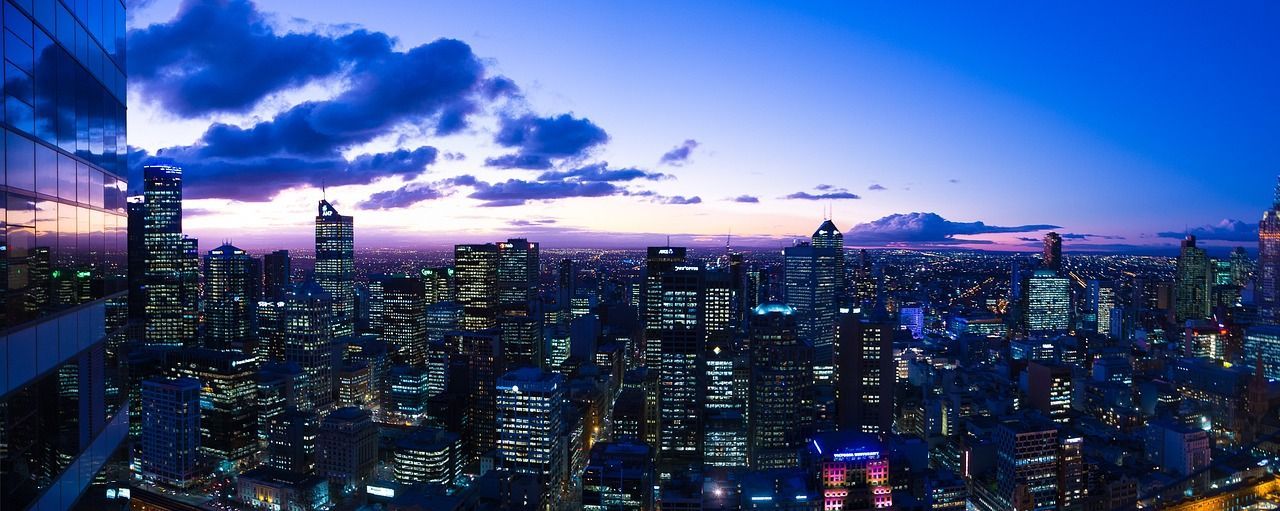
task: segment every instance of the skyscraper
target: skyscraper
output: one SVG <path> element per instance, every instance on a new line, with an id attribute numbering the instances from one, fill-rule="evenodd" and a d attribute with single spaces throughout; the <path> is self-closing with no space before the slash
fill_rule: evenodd
<path id="1" fill-rule="evenodd" d="M 382 339 L 391 351 L 393 362 L 420 366 L 426 363 L 427 326 L 426 305 L 421 279 L 411 276 L 397 276 L 381 280 L 381 307 Z"/>
<path id="2" fill-rule="evenodd" d="M 889 321 L 878 321 L 855 314 L 843 314 L 840 320 L 837 395 L 838 420 L 839 430 L 877 434 L 891 434 L 892 430 L 896 373 L 894 363 L 893 340 L 896 324 Z"/>
<path id="3" fill-rule="evenodd" d="M 539 244 L 520 238 L 497 243 L 498 255 L 497 280 L 498 292 L 498 306 L 504 315 L 526 316 L 530 314 L 530 308 L 537 295 L 540 271 L 539 260 Z"/>
<path id="4" fill-rule="evenodd" d="M 843 235 L 838 229 L 832 220 L 826 219 L 815 231 L 811 236 L 811 243 L 813 247 L 820 249 L 829 249 L 835 251 L 835 266 L 834 270 L 837 284 L 837 301 L 841 303 L 847 302 L 844 243 Z"/>
<path id="5" fill-rule="evenodd" d="M 1032 497 L 1035 511 L 1047 511 L 1056 509 L 1058 496 L 1058 427 L 1049 425 L 1037 425 L 1021 420 L 1011 420 L 1002 423 L 996 428 L 993 437 L 997 452 L 996 466 L 999 498 L 1007 509 L 1011 509 L 1016 496 L 1023 486 Z"/>
<path id="6" fill-rule="evenodd" d="M 838 274 L 841 254 L 834 248 L 825 248 L 806 243 L 784 248 L 784 282 L 785 302 L 795 310 L 798 337 L 812 343 L 814 353 L 815 375 L 821 379 L 829 379 L 833 370 L 834 360 L 833 344 L 836 333 L 835 325 L 841 279 Z"/>
<path id="7" fill-rule="evenodd" d="M 182 168 L 168 165 L 149 165 L 143 168 L 144 200 L 143 204 L 144 280 L 145 341 L 151 345 L 194 346 L 196 333 L 198 289 L 198 264 L 190 250 L 194 245 L 194 240 L 188 240 L 182 233 Z"/>
<path id="8" fill-rule="evenodd" d="M 354 407 L 344 407 L 336 410 L 324 418 L 320 425 L 317 443 L 317 467 L 319 474 L 328 478 L 330 482 L 341 488 L 350 489 L 358 488 L 374 472 L 378 459 L 378 436 L 377 427 L 368 411 Z"/>
<path id="9" fill-rule="evenodd" d="M 797 312 L 788 305 L 776 303 L 764 303 L 755 308 L 749 321 L 751 359 L 748 440 L 749 465 L 756 469 L 786 468 L 798 466 L 798 453 L 804 441 L 801 433 L 805 425 L 802 410 L 803 397 L 812 380 L 810 369 L 812 363 L 811 350 L 807 343 L 798 337 Z"/>
<path id="10" fill-rule="evenodd" d="M 1095 279 L 1091 279 L 1088 285 L 1088 292 L 1089 304 L 1088 311 L 1092 318 L 1091 322 L 1094 330 L 1100 334 L 1111 335 L 1112 313 L 1120 314 L 1121 310 L 1118 306 L 1115 286 L 1112 282 Z"/>
<path id="11" fill-rule="evenodd" d="M 1264 320 L 1274 324 L 1280 323 L 1280 184 L 1278 184 L 1272 208 L 1264 212 L 1259 225 L 1259 250 L 1256 291 L 1260 317 Z"/>
<path id="12" fill-rule="evenodd" d="M 659 347 L 657 373 L 657 453 L 659 466 L 669 468 L 699 461 L 702 453 L 702 405 L 705 394 L 703 359 L 707 332 L 706 327 L 705 292 L 704 279 L 706 270 L 702 264 L 685 262 L 673 265 L 667 270 L 658 272 L 656 283 L 661 292 L 649 306 L 656 307 L 657 323 L 649 326 L 650 343 L 656 342 Z"/>
<path id="13" fill-rule="evenodd" d="M 1071 302 L 1070 297 L 1070 279 L 1060 276 L 1052 270 L 1042 269 L 1033 273 L 1027 282 L 1025 319 L 1027 331 L 1034 335 L 1046 335 L 1068 331 L 1070 327 Z"/>
<path id="14" fill-rule="evenodd" d="M 318 208 L 318 213 L 315 220 L 315 282 L 331 296 L 332 318 L 330 325 L 334 339 L 353 335 L 355 322 L 354 251 L 353 217 L 339 214 L 333 206 L 325 200 L 320 200 Z"/>
<path id="15" fill-rule="evenodd" d="M 1063 241 L 1061 235 L 1055 232 L 1049 232 L 1044 236 L 1043 243 L 1043 252 L 1042 259 L 1044 268 L 1057 272 L 1062 271 L 1062 245 Z"/>
<path id="16" fill-rule="evenodd" d="M 1197 246 L 1196 236 L 1189 235 L 1182 241 L 1175 277 L 1175 318 L 1180 324 L 1190 320 L 1206 319 L 1210 316 L 1211 294 L 1210 296 L 1211 280 L 1210 261 L 1205 251 Z"/>
<path id="17" fill-rule="evenodd" d="M 227 243 L 208 252 L 205 258 L 205 282 L 204 291 L 205 313 L 205 340 L 207 346 L 223 349 L 244 346 L 252 336 L 252 313 L 258 299 L 253 295 L 256 289 L 254 282 L 254 260 L 247 252 Z"/>
<path id="18" fill-rule="evenodd" d="M 4 146 L 0 150 L 5 162 L 5 235 L 0 243 L 5 285 L 0 294 L 0 334 L 4 339 L 6 356 L 0 363 L 0 411 L 0 446 L 0 507 L 7 509 L 58 509 L 71 506 L 118 449 L 130 426 L 123 393 L 112 393 L 106 374 L 115 358 L 107 356 L 107 302 L 126 289 L 127 271 L 125 197 L 127 169 L 124 31 L 107 38 L 103 27 L 124 27 L 124 2 L 98 3 L 91 12 L 87 6 L 43 2 L 33 10 L 30 3 L 5 4 L 6 52 Z M 42 293 L 42 284 L 75 286 L 76 290 L 56 300 L 53 288 Z M 70 30 L 56 30 L 55 17 Z"/>
<path id="19" fill-rule="evenodd" d="M 333 371 L 334 359 L 332 317 L 333 309 L 331 296 L 313 279 L 297 285 L 286 302 L 284 314 L 285 329 L 284 334 L 284 355 L 286 361 L 296 363 L 307 375 L 307 389 L 302 395 L 300 408 L 308 410 L 324 410 L 333 404 Z"/>
<path id="20" fill-rule="evenodd" d="M 457 300 L 463 307 L 463 319 L 462 326 L 465 330 L 478 331 L 495 327 L 498 311 L 498 246 L 491 244 L 455 245 L 455 274 L 457 285 Z"/>
<path id="21" fill-rule="evenodd" d="M 632 441 L 602 442 L 592 447 L 589 460 L 582 476 L 583 482 L 582 507 L 588 511 L 643 511 L 653 509 L 654 468 L 651 448 L 645 444 Z"/>
<path id="22" fill-rule="evenodd" d="M 142 426 L 141 445 L 138 452 L 140 469 L 145 479 L 180 488 L 186 488 L 195 483 L 200 473 L 201 416 L 200 407 L 200 381 L 190 378 L 153 378 L 142 382 Z"/>
<path id="23" fill-rule="evenodd" d="M 283 300 L 292 286 L 292 263 L 288 250 L 277 250 L 263 255 L 263 297 L 267 300 Z"/>
<path id="24" fill-rule="evenodd" d="M 507 373 L 496 381 L 498 467 L 505 471 L 535 475 L 540 479 L 547 494 L 542 500 L 549 502 L 556 500 L 567 481 L 566 437 L 564 429 L 565 385 L 561 375 L 532 368 L 522 368 Z"/>
<path id="25" fill-rule="evenodd" d="M 178 376 L 200 381 L 200 427 L 201 435 L 200 450 L 212 461 L 245 467 L 249 465 L 258 451 L 257 423 L 256 380 L 257 361 L 253 355 L 234 350 L 219 350 L 204 348 L 188 348 L 171 352 L 168 357 L 168 364 Z"/>

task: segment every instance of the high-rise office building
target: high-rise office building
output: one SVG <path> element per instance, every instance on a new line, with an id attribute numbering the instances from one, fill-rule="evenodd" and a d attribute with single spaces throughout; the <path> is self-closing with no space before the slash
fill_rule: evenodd
<path id="1" fill-rule="evenodd" d="M 806 423 L 802 410 L 804 397 L 811 383 L 811 348 L 798 336 L 797 313 L 791 306 L 777 303 L 764 303 L 755 308 L 749 321 L 751 359 L 748 440 L 749 465 L 756 469 L 788 468 L 797 466 L 799 450 L 805 441 L 801 434 Z"/>
<path id="2" fill-rule="evenodd" d="M 204 281 L 205 328 L 204 333 L 206 346 L 222 349 L 244 347 L 251 339 L 253 309 L 259 300 L 254 294 L 257 288 L 254 283 L 254 259 L 245 251 L 227 243 L 208 252 L 205 258 Z"/>
<path id="3" fill-rule="evenodd" d="M 840 430 L 876 434 L 891 434 L 892 430 L 896 374 L 894 362 L 893 339 L 897 327 L 893 322 L 866 318 L 858 314 L 842 314 L 840 319 L 837 400 L 838 424 Z"/>
<path id="4" fill-rule="evenodd" d="M 404 275 L 381 279 L 381 338 L 391 351 L 393 362 L 420 366 L 426 363 L 427 326 L 426 303 L 422 281 L 414 276 Z"/>
<path id="5" fill-rule="evenodd" d="M 465 407 L 461 412 L 464 428 L 462 437 L 466 458 L 474 460 L 488 453 L 496 447 L 497 440 L 495 412 L 495 387 L 497 378 L 503 374 L 499 333 L 494 329 L 475 332 L 456 332 L 445 337 L 451 365 L 456 363 L 462 372 L 461 379 L 449 378 L 448 391 L 456 392 L 465 397 Z"/>
<path id="6" fill-rule="evenodd" d="M 504 368 L 513 369 L 521 367 L 541 367 L 544 360 L 544 330 L 542 321 L 533 316 L 501 316 L 498 320 Z"/>
<path id="7" fill-rule="evenodd" d="M 1113 314 L 1123 314 L 1117 302 L 1116 288 L 1113 282 L 1096 279 L 1091 279 L 1088 284 L 1088 313 L 1091 317 L 1090 322 L 1093 330 L 1102 335 L 1111 335 L 1111 327 L 1113 320 Z"/>
<path id="8" fill-rule="evenodd" d="M 585 511 L 646 511 L 654 508 L 652 488 L 655 482 L 655 474 L 652 449 L 645 444 L 632 441 L 602 442 L 594 445 L 582 477 L 582 506 Z"/>
<path id="9" fill-rule="evenodd" d="M 811 236 L 811 245 L 816 248 L 833 250 L 836 254 L 836 262 L 834 271 L 837 279 L 837 303 L 847 303 L 846 290 L 846 282 L 844 240 L 843 234 L 839 230 L 831 219 L 826 219 L 815 231 Z"/>
<path id="10" fill-rule="evenodd" d="M 292 287 L 292 261 L 288 250 L 277 250 L 266 254 L 262 257 L 263 275 L 263 299 L 268 300 L 282 301 Z"/>
<path id="11" fill-rule="evenodd" d="M 1243 341 L 1243 360 L 1251 364 L 1256 364 L 1260 359 L 1265 377 L 1269 379 L 1280 379 L 1280 326 L 1274 325 L 1255 325 L 1246 329 Z"/>
<path id="12" fill-rule="evenodd" d="M 1044 236 L 1043 245 L 1042 264 L 1044 268 L 1057 272 L 1061 272 L 1062 268 L 1062 257 L 1063 239 L 1057 232 L 1049 232 Z"/>
<path id="13" fill-rule="evenodd" d="M 196 340 L 198 291 L 198 256 L 192 252 L 196 243 L 182 234 L 182 168 L 168 165 L 149 165 L 143 168 L 144 200 L 143 204 L 144 278 L 144 339 L 149 345 L 192 346 Z"/>
<path id="14" fill-rule="evenodd" d="M 814 350 L 815 374 L 824 379 L 830 378 L 834 365 L 834 340 L 836 333 L 835 326 L 840 285 L 842 281 L 838 273 L 841 254 L 834 248 L 825 248 L 806 243 L 784 248 L 784 286 L 785 302 L 794 309 L 799 337 L 811 343 Z"/>
<path id="15" fill-rule="evenodd" d="M 478 331 L 495 327 L 498 313 L 498 247 L 492 244 L 455 245 L 455 276 L 457 284 L 457 301 L 463 306 L 463 316 L 462 327 L 469 331 Z"/>
<path id="16" fill-rule="evenodd" d="M 359 488 L 372 475 L 378 460 L 378 434 L 377 425 L 373 422 L 370 412 L 357 407 L 345 407 L 337 409 L 325 417 L 320 425 L 317 441 L 317 471 L 334 485 L 349 491 Z"/>
<path id="17" fill-rule="evenodd" d="M 660 349 L 657 382 L 657 453 L 659 466 L 667 468 L 698 462 L 702 457 L 703 421 L 702 409 L 705 393 L 703 361 L 706 337 L 706 298 L 705 275 L 707 271 L 702 264 L 686 262 L 672 266 L 658 275 L 657 282 L 661 292 L 656 299 L 657 323 L 651 326 L 649 342 L 656 341 Z"/>
<path id="18" fill-rule="evenodd" d="M 996 466 L 998 490 L 998 497 L 1007 509 L 1013 509 L 1015 496 L 1024 491 L 1030 495 L 1034 504 L 1033 511 L 1047 511 L 1057 509 L 1059 491 L 1058 482 L 1058 427 L 1046 424 L 1038 425 L 1022 420 L 1010 420 L 1001 423 L 994 431 L 993 436 L 997 454 Z"/>
<path id="19" fill-rule="evenodd" d="M 891 508 L 893 504 L 889 465 L 889 454 L 876 436 L 860 432 L 842 431 L 817 433 L 805 447 L 805 467 L 822 482 L 823 509 L 858 510 L 883 509 Z"/>
<path id="20" fill-rule="evenodd" d="M 331 296 L 332 318 L 330 325 L 334 339 L 353 335 L 355 322 L 354 249 L 353 217 L 341 215 L 327 200 L 320 200 L 318 207 L 318 213 L 315 219 L 315 281 Z"/>
<path id="21" fill-rule="evenodd" d="M 1073 384 L 1071 366 L 1043 361 L 1031 361 L 1027 368 L 1027 390 L 1032 406 L 1055 422 L 1064 423 L 1070 423 Z"/>
<path id="22" fill-rule="evenodd" d="M 243 467 L 249 465 L 257 453 L 257 357 L 234 350 L 219 350 L 204 348 L 187 348 L 168 353 L 168 365 L 177 376 L 195 379 L 201 383 L 201 450 L 211 461 Z"/>
<path id="23" fill-rule="evenodd" d="M 462 472 L 466 457 L 463 452 L 462 441 L 459 435 L 442 429 L 419 427 L 403 438 L 396 442 L 393 456 L 394 462 L 393 474 L 397 482 L 408 484 L 428 483 L 447 486 L 453 484 Z"/>
<path id="24" fill-rule="evenodd" d="M 1256 292 L 1256 300 L 1259 305 L 1259 314 L 1264 320 L 1273 324 L 1280 323 L 1280 184 L 1278 184 L 1272 207 L 1264 212 L 1259 225 L 1259 245 Z"/>
<path id="25" fill-rule="evenodd" d="M 558 279 L 557 292 L 557 304 L 563 307 L 568 307 L 570 300 L 576 295 L 577 277 L 573 259 L 563 259 L 558 263 L 557 272 Z"/>
<path id="26" fill-rule="evenodd" d="M 425 268 L 419 271 L 424 288 L 424 295 L 428 305 L 456 300 L 456 289 L 455 268 L 450 266 Z"/>
<path id="27" fill-rule="evenodd" d="M 116 359 L 107 352 L 107 303 L 124 296 L 128 274 L 126 201 L 127 160 L 125 103 L 124 2 L 98 3 L 18 2 L 5 4 L 5 111 L 1 152 L 5 163 L 4 236 L 0 243 L 0 264 L 4 264 L 4 285 L 0 295 L 0 336 L 4 340 L 6 356 L 0 362 L 0 447 L 0 507 L 17 510 L 70 508 L 96 477 L 128 433 L 129 423 L 124 391 L 107 378 Z M 53 287 L 75 289 L 63 294 Z"/>
<path id="28" fill-rule="evenodd" d="M 259 301 L 255 307 L 256 315 L 256 324 L 254 354 L 264 361 L 285 361 L 285 315 L 288 293 L 286 293 L 285 297 L 278 301 Z"/>
<path id="29" fill-rule="evenodd" d="M 191 487 L 201 475 L 200 445 L 201 441 L 200 381 L 190 378 L 152 378 L 143 382 L 141 395 L 142 401 L 142 430 L 138 462 L 144 479 L 179 488 Z"/>
<path id="30" fill-rule="evenodd" d="M 334 330 L 332 326 L 333 309 L 331 295 L 313 279 L 296 285 L 286 301 L 284 315 L 284 356 L 286 361 L 296 363 L 307 375 L 307 389 L 301 398 L 301 409 L 325 410 L 333 404 Z"/>
<path id="31" fill-rule="evenodd" d="M 567 452 L 564 416 L 566 390 L 563 377 L 556 373 L 545 372 L 535 368 L 521 368 L 507 373 L 496 381 L 497 428 L 497 465 L 501 470 L 538 476 L 546 492 L 543 501 L 555 501 L 567 482 Z"/>
<path id="32" fill-rule="evenodd" d="M 1026 304 L 1024 318 L 1028 332 L 1035 335 L 1046 335 L 1065 332 L 1070 329 L 1071 315 L 1070 280 L 1050 270 L 1036 270 L 1028 280 L 1025 300 Z"/>
<path id="33" fill-rule="evenodd" d="M 650 376 L 656 378 L 661 365 L 661 340 L 658 335 L 662 322 L 661 313 L 663 305 L 662 286 L 664 275 L 673 269 L 675 265 L 684 263 L 686 251 L 685 247 L 666 247 L 648 247 L 643 288 L 641 295 L 641 308 L 645 334 L 643 341 L 644 361 L 650 372 Z"/>
<path id="34" fill-rule="evenodd" d="M 316 465 L 316 440 L 318 435 L 319 417 L 314 411 L 300 410 L 288 410 L 272 418 L 268 426 L 268 436 L 266 465 L 295 474 L 311 474 Z"/>
<path id="35" fill-rule="evenodd" d="M 1182 241 L 1175 277 L 1175 318 L 1180 324 L 1189 320 L 1207 319 L 1210 315 L 1211 297 L 1210 293 L 1211 281 L 1210 260 L 1204 250 L 1198 247 L 1195 236 L 1189 235 Z"/>
<path id="36" fill-rule="evenodd" d="M 533 302 L 537 299 L 540 270 L 539 259 L 539 243 L 518 238 L 497 243 L 498 255 L 497 280 L 498 292 L 498 306 L 502 314 L 507 315 L 528 316 Z"/>

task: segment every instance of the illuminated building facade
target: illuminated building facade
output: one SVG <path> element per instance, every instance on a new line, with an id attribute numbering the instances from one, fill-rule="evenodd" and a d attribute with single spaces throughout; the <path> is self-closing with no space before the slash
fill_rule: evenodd
<path id="1" fill-rule="evenodd" d="M 332 322 L 328 325 L 332 330 L 331 336 L 336 339 L 352 335 L 355 321 L 354 256 L 354 244 L 353 217 L 341 215 L 327 200 L 321 200 L 318 205 L 318 212 L 315 218 L 315 266 L 314 277 L 319 286 L 330 295 L 332 314 Z"/>

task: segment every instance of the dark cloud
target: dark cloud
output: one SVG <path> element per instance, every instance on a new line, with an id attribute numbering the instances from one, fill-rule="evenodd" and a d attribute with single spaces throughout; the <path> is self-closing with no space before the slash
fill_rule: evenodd
<path id="1" fill-rule="evenodd" d="M 673 205 L 685 205 L 700 204 L 703 200 L 698 196 L 686 197 L 677 195 L 675 196 L 656 196 L 654 202 Z"/>
<path id="2" fill-rule="evenodd" d="M 1216 224 L 1199 226 L 1190 228 L 1183 232 L 1170 231 L 1157 233 L 1157 237 L 1179 239 L 1183 238 L 1188 234 L 1193 235 L 1202 240 L 1245 242 L 1253 242 L 1259 240 L 1259 225 L 1255 223 L 1247 223 L 1242 221 L 1230 219 L 1224 219 Z"/>
<path id="3" fill-rule="evenodd" d="M 625 194 L 626 190 L 609 182 L 549 181 L 529 181 L 517 179 L 510 179 L 504 182 L 488 183 L 472 179 L 474 190 L 467 197 L 484 201 L 480 206 L 487 207 L 501 207 L 521 205 L 531 201 L 538 201 L 582 197 L 600 197 Z"/>
<path id="4" fill-rule="evenodd" d="M 831 200 L 854 199 L 860 199 L 860 196 L 847 191 L 835 191 L 816 194 L 805 192 L 796 192 L 788 195 L 782 198 L 789 199 L 814 200 Z"/>
<path id="5" fill-rule="evenodd" d="M 539 170 L 550 169 L 556 159 L 576 159 L 584 156 L 592 149 L 608 141 L 608 134 L 601 128 L 585 118 L 575 118 L 567 113 L 556 116 L 544 117 L 525 115 L 517 117 L 505 116 L 500 120 L 499 131 L 495 134 L 494 141 L 503 147 L 514 148 L 517 152 L 486 160 L 486 165 L 501 168 L 519 168 Z"/>
<path id="6" fill-rule="evenodd" d="M 961 181 L 959 179 L 951 178 L 953 179 L 949 179 L 948 182 L 953 184 L 957 184 Z"/>
<path id="7" fill-rule="evenodd" d="M 1108 240 L 1120 240 L 1125 238 L 1121 236 L 1105 235 L 1081 233 L 1066 233 L 1059 235 L 1065 240 L 1089 240 L 1093 239 Z"/>
<path id="8" fill-rule="evenodd" d="M 447 196 L 451 193 L 432 184 L 422 183 L 412 183 L 398 189 L 374 193 L 368 199 L 357 204 L 358 209 L 390 209 L 407 207 L 424 201 L 438 199 Z"/>
<path id="9" fill-rule="evenodd" d="M 868 187 L 868 190 L 873 191 L 882 191 L 887 190 L 887 188 L 879 184 L 873 184 Z"/>
<path id="10" fill-rule="evenodd" d="M 819 191 L 823 191 L 834 190 L 838 188 L 833 185 L 827 184 L 820 184 L 816 186 L 815 185 L 814 189 Z"/>
<path id="11" fill-rule="evenodd" d="M 510 225 L 520 227 L 540 226 L 547 225 L 556 224 L 558 220 L 552 219 L 516 219 L 510 221 Z"/>
<path id="12" fill-rule="evenodd" d="M 679 166 L 687 162 L 693 150 L 700 145 L 696 140 L 688 139 L 678 146 L 668 151 L 661 156 L 659 163 L 668 165 Z"/>
<path id="13" fill-rule="evenodd" d="M 424 146 L 411 151 L 404 149 L 383 153 L 361 155 L 349 161 L 337 155 L 323 158 L 306 158 L 284 155 L 280 156 L 201 158 L 195 148 L 173 148 L 161 151 L 158 158 L 144 159 L 145 152 L 131 152 L 130 157 L 144 163 L 152 161 L 176 164 L 184 168 L 184 197 L 193 199 L 208 198 L 226 198 L 244 201 L 267 201 L 281 190 L 300 186 L 338 186 L 370 183 L 384 177 L 395 176 L 411 179 L 423 173 L 427 166 L 435 162 L 438 152 L 434 147 Z"/>
<path id="14" fill-rule="evenodd" d="M 749 195 L 739 195 L 741 196 L 734 197 L 730 199 L 734 202 L 743 203 L 759 203 L 760 201 L 758 197 Z"/>
<path id="15" fill-rule="evenodd" d="M 189 118 L 219 112 L 243 112 L 251 108 L 267 95 L 337 73 L 345 66 L 370 58 L 390 53 L 393 40 L 386 35 L 359 30 L 337 37 L 313 33 L 277 33 L 249 0 L 187 0 L 182 3 L 176 17 L 169 21 L 131 31 L 128 35 L 128 67 L 131 84 L 140 88 L 145 97 L 159 102 L 170 112 Z"/>
<path id="16" fill-rule="evenodd" d="M 607 162 L 601 162 L 563 171 L 550 171 L 542 173 L 537 179 L 543 181 L 575 180 L 584 181 L 608 181 L 612 182 L 625 181 L 631 181 L 640 179 L 649 180 L 658 180 L 670 177 L 666 174 L 650 172 L 635 168 L 609 168 Z"/>
<path id="17" fill-rule="evenodd" d="M 446 152 L 442 154 L 443 158 L 448 161 L 462 161 L 466 158 L 465 154 L 458 152 Z"/>
<path id="18" fill-rule="evenodd" d="M 393 50 L 393 39 L 384 34 L 359 30 L 334 36 L 317 33 L 277 33 L 251 3 L 244 0 L 207 1 L 187 0 L 172 20 L 130 32 L 131 77 L 136 85 L 170 111 L 187 118 L 215 112 L 245 111 L 270 94 L 323 77 L 340 77 L 345 88 L 334 97 L 296 104 L 272 118 L 245 127 L 215 123 L 193 144 L 157 150 L 155 155 L 169 159 L 186 169 L 185 194 L 192 198 L 216 197 L 252 201 L 268 200 L 282 189 L 297 186 L 367 184 L 388 175 L 412 179 L 437 158 L 436 150 L 428 147 L 362 156 L 347 162 L 345 152 L 406 126 L 445 135 L 465 128 L 484 102 L 519 93 L 513 82 L 503 76 L 488 77 L 485 67 L 464 42 L 442 39 L 401 51 Z M 146 155 L 130 154 L 131 164 Z"/>
<path id="19" fill-rule="evenodd" d="M 893 214 L 871 222 L 858 224 L 845 233 L 845 239 L 854 242 L 887 243 L 948 243 L 953 242 L 974 243 L 970 240 L 955 240 L 954 236 L 1002 233 L 1021 233 L 1060 228 L 1053 225 L 994 226 L 979 222 L 956 222 L 950 221 L 934 213 Z"/>

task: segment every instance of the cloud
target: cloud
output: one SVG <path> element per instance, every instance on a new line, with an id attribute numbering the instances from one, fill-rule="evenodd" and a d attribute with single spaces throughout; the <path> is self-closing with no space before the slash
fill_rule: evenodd
<path id="1" fill-rule="evenodd" d="M 508 222 L 513 226 L 522 227 L 539 226 L 556 224 L 558 220 L 552 219 L 515 219 Z"/>
<path id="2" fill-rule="evenodd" d="M 685 205 L 700 204 L 703 200 L 698 196 L 685 197 L 677 195 L 675 196 L 657 196 L 653 201 L 661 204 L 680 205 Z"/>
<path id="3" fill-rule="evenodd" d="M 373 193 L 367 200 L 357 203 L 357 209 L 390 209 L 407 207 L 424 201 L 442 198 L 449 195 L 450 191 L 442 189 L 436 185 L 425 183 L 412 183 L 398 189 Z"/>
<path id="4" fill-rule="evenodd" d="M 406 127 L 442 135 L 465 129 L 484 103 L 519 94 L 515 84 L 503 76 L 490 76 L 481 60 L 461 40 L 441 39 L 397 52 L 393 39 L 385 34 L 359 30 L 343 34 L 277 32 L 251 3 L 244 0 L 187 0 L 173 19 L 130 32 L 131 82 L 166 110 L 185 118 L 201 118 L 215 112 L 245 112 L 271 94 L 321 78 L 338 78 L 345 88 L 332 97 L 298 103 L 270 118 L 246 126 L 212 123 L 194 144 L 156 150 L 154 155 L 169 159 L 186 169 L 185 196 L 192 198 L 223 198 L 247 201 L 268 200 L 284 188 L 299 186 L 367 184 L 390 175 L 412 180 L 437 158 L 437 150 L 429 147 L 344 158 L 352 149 Z M 130 163 L 140 162 L 147 153 L 130 153 Z"/>
<path id="5" fill-rule="evenodd" d="M 128 34 L 128 67 L 131 84 L 140 88 L 144 96 L 160 102 L 169 112 L 189 118 L 220 112 L 246 112 L 271 93 L 304 85 L 313 80 L 338 73 L 343 67 L 374 57 L 390 53 L 393 40 L 385 34 L 360 30 L 336 37 L 313 33 L 277 33 L 249 0 L 210 1 L 188 0 L 182 3 L 175 19 L 132 31 Z"/>
<path id="6" fill-rule="evenodd" d="M 957 184 L 961 181 L 959 179 L 951 178 L 953 179 L 949 179 L 948 182 L 953 184 Z"/>
<path id="7" fill-rule="evenodd" d="M 728 200 L 740 203 L 759 203 L 760 201 L 758 197 L 749 195 L 739 195 L 741 196 L 734 197 Z"/>
<path id="8" fill-rule="evenodd" d="M 562 114 L 557 116 L 541 117 L 526 115 L 517 117 L 505 116 L 500 119 L 498 131 L 493 140 L 502 147 L 517 149 L 515 153 L 487 159 L 485 165 L 501 168 L 517 168 L 539 170 L 550 169 L 554 164 L 552 159 L 574 159 L 584 157 L 592 149 L 608 141 L 609 137 L 604 130 L 585 118 L 576 118 L 569 114 Z"/>
<path id="9" fill-rule="evenodd" d="M 868 187 L 868 190 L 873 191 L 882 191 L 887 190 L 887 188 L 879 184 L 873 184 Z"/>
<path id="10" fill-rule="evenodd" d="M 670 177 L 666 174 L 649 172 L 635 168 L 609 168 L 607 162 L 601 162 L 563 171 L 548 171 L 541 174 L 537 179 L 541 181 L 575 180 L 584 181 L 631 181 L 639 179 L 650 180 L 658 180 Z"/>
<path id="11" fill-rule="evenodd" d="M 1183 239 L 1187 234 L 1194 235 L 1201 240 L 1244 242 L 1257 241 L 1259 236 L 1259 225 L 1255 223 L 1247 223 L 1242 221 L 1230 219 L 1224 219 L 1216 224 L 1199 226 L 1188 229 L 1184 232 L 1176 232 L 1172 231 L 1156 233 L 1158 237 L 1164 238 Z"/>
<path id="12" fill-rule="evenodd" d="M 854 242 L 887 243 L 941 243 L 956 242 L 973 243 L 975 240 L 955 240 L 954 236 L 1005 233 L 1021 233 L 1060 228 L 1053 225 L 1028 225 L 1004 227 L 988 225 L 982 222 L 952 222 L 934 213 L 914 213 L 894 214 L 869 222 L 856 225 L 845 233 L 845 239 Z"/>
<path id="13" fill-rule="evenodd" d="M 153 162 L 171 163 L 184 168 L 184 197 L 189 199 L 212 198 L 225 198 L 244 201 L 266 201 L 283 189 L 306 186 L 316 187 L 367 184 L 384 177 L 395 176 L 411 179 L 423 173 L 427 167 L 436 161 L 438 151 L 429 145 L 411 150 L 402 149 L 391 152 L 361 155 L 349 161 L 338 155 L 320 158 L 307 158 L 291 156 L 251 156 L 232 158 L 201 158 L 197 156 L 198 150 L 191 148 L 172 148 L 160 151 L 157 158 L 146 158 L 145 150 L 130 152 L 131 160 L 136 159 L 142 164 Z"/>
<path id="14" fill-rule="evenodd" d="M 698 141 L 691 139 L 687 139 L 678 146 L 663 154 L 660 159 L 659 163 L 667 165 L 678 166 L 685 164 L 691 155 L 693 150 L 699 146 Z"/>
<path id="15" fill-rule="evenodd" d="M 820 191 L 834 190 L 838 188 L 829 184 L 820 184 L 816 186 L 815 185 L 814 189 Z"/>
<path id="16" fill-rule="evenodd" d="M 847 191 L 837 191 L 815 194 L 804 192 L 797 192 L 787 195 L 782 198 L 789 199 L 812 200 L 831 200 L 854 199 L 860 199 L 860 196 Z"/>
<path id="17" fill-rule="evenodd" d="M 467 197 L 483 201 L 481 207 L 503 207 L 521 205 L 531 201 L 540 201 L 581 197 L 600 197 L 626 194 L 626 190 L 610 182 L 592 181 L 587 182 L 571 181 L 529 181 L 518 179 L 511 179 L 502 182 L 488 183 L 472 179 L 474 190 Z"/>

